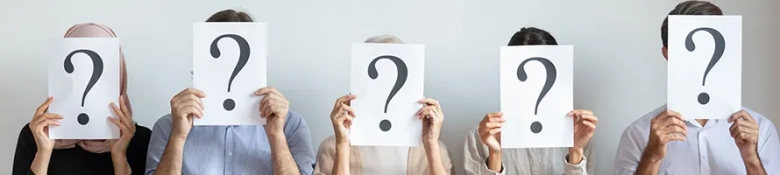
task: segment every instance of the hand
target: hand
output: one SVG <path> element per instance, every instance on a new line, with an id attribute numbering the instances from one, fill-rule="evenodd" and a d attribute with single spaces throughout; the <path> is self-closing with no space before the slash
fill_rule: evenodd
<path id="1" fill-rule="evenodd" d="M 438 144 L 440 133 L 444 118 L 439 102 L 433 99 L 429 98 L 426 98 L 418 101 L 418 103 L 425 105 L 416 114 L 423 122 L 423 142 L 427 144 L 432 143 Z"/>
<path id="2" fill-rule="evenodd" d="M 337 144 L 349 144 L 349 130 L 352 124 L 352 120 L 356 117 L 353 111 L 350 106 L 350 101 L 357 97 L 353 95 L 347 95 L 341 97 L 337 99 L 334 105 L 331 115 L 330 115 L 336 137 Z"/>
<path id="3" fill-rule="evenodd" d="M 171 136 L 175 136 L 185 140 L 193 125 L 194 118 L 192 117 L 203 118 L 203 104 L 201 98 L 206 97 L 205 93 L 199 90 L 192 88 L 187 88 L 176 95 L 172 98 L 170 102 L 171 106 L 172 122 L 172 127 Z"/>
<path id="4" fill-rule="evenodd" d="M 592 111 L 586 110 L 573 110 L 567 115 L 572 116 L 574 123 L 574 149 L 578 149 L 580 150 L 584 148 L 592 137 L 596 129 L 596 125 L 599 119 L 594 115 Z"/>
<path id="5" fill-rule="evenodd" d="M 651 126 L 649 140 L 644 152 L 644 156 L 649 156 L 650 160 L 657 163 L 665 157 L 666 149 L 666 144 L 672 141 L 685 141 L 687 136 L 687 127 L 681 114 L 670 110 L 666 110 L 651 120 Z"/>
<path id="6" fill-rule="evenodd" d="M 119 127 L 120 131 L 120 139 L 113 139 L 109 140 L 109 144 L 112 153 L 125 155 L 128 146 L 134 135 L 136 130 L 135 123 L 133 122 L 131 114 L 124 99 L 124 96 L 120 96 L 119 103 L 120 103 L 118 108 L 113 102 L 111 105 L 113 111 L 119 118 L 109 118 L 110 121 Z"/>
<path id="7" fill-rule="evenodd" d="M 728 120 L 729 123 L 733 123 L 730 128 L 730 132 L 736 143 L 737 147 L 738 147 L 743 158 L 749 158 L 758 157 L 757 148 L 758 141 L 759 135 L 759 127 L 756 120 L 745 111 L 741 110 L 732 115 Z"/>
<path id="8" fill-rule="evenodd" d="M 486 115 L 480 123 L 479 125 L 478 132 L 482 143 L 486 145 L 489 149 L 489 151 L 497 152 L 501 152 L 501 129 L 505 121 L 502 117 L 504 115 L 500 112 L 494 112 Z"/>
<path id="9" fill-rule="evenodd" d="M 261 101 L 260 104 L 261 117 L 266 119 L 266 123 L 265 128 L 267 134 L 283 133 L 284 124 L 288 113 L 289 107 L 289 101 L 279 92 L 275 88 L 271 87 L 266 87 L 260 89 L 255 92 L 255 95 L 265 95 Z"/>
<path id="10" fill-rule="evenodd" d="M 47 112 L 49 105 L 53 102 L 54 98 L 50 96 L 42 105 L 38 107 L 35 113 L 33 118 L 29 124 L 29 128 L 30 128 L 33 134 L 37 147 L 38 151 L 49 151 L 53 150 L 54 145 L 55 141 L 53 139 L 49 139 L 48 134 L 49 129 L 49 125 L 59 126 L 58 121 L 63 118 L 61 115 L 48 113 Z"/>

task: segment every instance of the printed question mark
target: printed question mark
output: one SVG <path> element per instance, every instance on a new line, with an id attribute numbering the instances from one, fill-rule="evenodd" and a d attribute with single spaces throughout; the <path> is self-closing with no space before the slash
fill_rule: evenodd
<path id="1" fill-rule="evenodd" d="M 537 61 L 543 64 L 547 72 L 547 76 L 543 87 L 540 93 L 536 102 L 535 110 L 534 111 L 534 115 L 536 115 L 538 111 L 538 106 L 541 101 L 549 91 L 555 82 L 557 74 L 557 71 L 553 63 L 549 60 L 545 58 L 541 57 L 533 57 L 525 60 L 520 64 L 517 70 L 517 76 L 520 81 L 523 82 L 527 81 L 528 76 L 524 68 L 525 64 L 531 61 Z M 538 121 L 534 121 L 531 125 L 531 130 L 533 133 L 537 133 L 541 132 L 542 128 L 542 124 Z"/>
<path id="2" fill-rule="evenodd" d="M 394 96 L 404 85 L 408 75 L 408 70 L 406 64 L 399 58 L 395 56 L 388 55 L 384 55 L 376 58 L 371 61 L 368 67 L 368 74 L 371 79 L 375 79 L 379 76 L 376 68 L 376 64 L 379 60 L 384 59 L 388 59 L 394 62 L 397 68 L 397 78 L 395 83 L 387 99 L 385 104 L 384 113 L 387 113 L 387 108 L 389 103 Z M 391 124 L 389 120 L 385 119 L 380 122 L 380 129 L 385 132 L 390 130 Z"/>
<path id="3" fill-rule="evenodd" d="M 705 31 L 709 33 L 713 36 L 714 40 L 715 47 L 713 56 L 712 56 L 704 73 L 702 82 L 702 86 L 706 85 L 705 84 L 706 80 L 708 74 L 714 66 L 720 59 L 724 52 L 725 48 L 725 40 L 721 33 L 714 29 L 705 27 L 695 29 L 688 34 L 685 40 L 685 44 L 686 48 L 689 52 L 693 52 L 696 48 L 692 38 L 693 34 L 699 31 Z M 707 104 L 710 100 L 710 96 L 705 92 L 703 92 L 698 95 L 698 102 L 703 105 Z"/>
<path id="4" fill-rule="evenodd" d="M 100 78 L 102 74 L 103 70 L 103 62 L 101 57 L 95 52 L 91 50 L 83 49 L 79 49 L 81 50 L 76 50 L 71 52 L 66 56 L 64 64 L 64 70 L 69 74 L 73 73 L 74 69 L 74 66 L 72 62 L 72 57 L 74 54 L 81 53 L 87 54 L 90 57 L 93 64 L 93 69 L 92 74 L 86 87 L 83 93 L 81 103 L 81 107 L 84 107 L 85 99 L 87 95 L 92 88 Z M 78 123 L 82 125 L 86 125 L 89 121 L 89 116 L 85 113 L 80 113 L 77 118 Z"/>
<path id="5" fill-rule="evenodd" d="M 224 34 L 214 39 L 211 44 L 210 48 L 210 52 L 213 58 L 217 59 L 222 55 L 217 45 L 218 41 L 226 37 L 234 39 L 238 44 L 240 52 L 239 55 L 239 59 L 236 65 L 233 70 L 233 71 L 229 80 L 227 92 L 230 92 L 233 80 L 246 64 L 248 61 L 250 53 L 250 48 L 248 42 L 242 37 L 238 35 L 232 34 Z M 228 111 L 232 111 L 235 107 L 235 100 L 228 98 L 223 102 L 224 109 Z"/>

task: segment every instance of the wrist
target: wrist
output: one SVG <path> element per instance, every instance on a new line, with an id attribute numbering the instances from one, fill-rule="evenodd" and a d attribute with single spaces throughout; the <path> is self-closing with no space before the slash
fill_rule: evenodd
<path id="1" fill-rule="evenodd" d="M 648 161 L 650 163 L 657 163 L 661 162 L 664 158 L 666 156 L 658 154 L 657 154 L 655 150 L 648 148 L 647 147 L 642 156 L 641 160 L 642 158 L 644 161 Z"/>
<path id="2" fill-rule="evenodd" d="M 50 149 L 39 149 L 36 153 L 36 157 L 44 157 L 49 158 L 51 156 L 52 152 L 52 150 Z"/>
<path id="3" fill-rule="evenodd" d="M 583 152 L 584 152 L 583 148 L 569 148 L 567 159 L 568 163 L 573 164 L 579 164 L 583 158 Z"/>

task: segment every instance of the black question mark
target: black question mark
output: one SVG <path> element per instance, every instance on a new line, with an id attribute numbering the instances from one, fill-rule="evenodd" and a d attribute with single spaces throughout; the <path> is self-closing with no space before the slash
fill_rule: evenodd
<path id="1" fill-rule="evenodd" d="M 376 58 L 371 61 L 368 67 L 368 74 L 371 79 L 375 79 L 379 76 L 376 68 L 376 64 L 378 60 L 384 59 L 388 59 L 394 62 L 397 68 L 397 78 L 395 83 L 387 99 L 385 104 L 384 113 L 387 113 L 387 108 L 389 103 L 394 96 L 404 85 L 408 75 L 408 70 L 406 64 L 399 58 L 395 56 L 388 55 L 384 55 Z M 385 119 L 380 122 L 380 129 L 385 132 L 390 130 L 391 124 L 389 120 Z"/>
<path id="2" fill-rule="evenodd" d="M 216 59 L 220 57 L 221 53 L 217 45 L 218 41 L 224 38 L 228 37 L 234 39 L 238 44 L 240 52 L 239 55 L 239 59 L 230 77 L 227 92 L 230 92 L 233 80 L 246 64 L 248 61 L 250 54 L 250 48 L 248 42 L 242 37 L 238 35 L 232 34 L 224 34 L 214 39 L 211 44 L 210 49 L 211 56 Z M 228 98 L 223 102 L 223 106 L 225 110 L 230 111 L 235 108 L 235 100 Z"/>
<path id="3" fill-rule="evenodd" d="M 65 71 L 69 74 L 73 73 L 74 69 L 74 66 L 72 62 L 72 56 L 77 53 L 82 53 L 86 54 L 90 57 L 93 64 L 93 69 L 92 74 L 88 83 L 83 93 L 81 102 L 81 106 L 84 107 L 85 99 L 87 95 L 92 88 L 100 78 L 102 74 L 103 70 L 103 62 L 101 57 L 95 52 L 91 50 L 84 49 L 81 49 L 70 52 L 65 58 L 64 67 Z M 77 118 L 78 123 L 82 125 L 86 125 L 89 121 L 89 116 L 85 113 L 80 113 Z"/>
<path id="4" fill-rule="evenodd" d="M 705 31 L 709 33 L 713 36 L 714 40 L 715 47 L 713 56 L 711 58 L 703 76 L 702 85 L 704 87 L 706 80 L 708 74 L 714 66 L 720 59 L 724 52 L 725 48 L 725 40 L 721 33 L 714 29 L 706 27 L 701 27 L 703 28 L 698 28 L 691 31 L 687 36 L 685 40 L 685 44 L 686 48 L 689 52 L 693 52 L 696 48 L 692 38 L 693 34 L 699 31 Z M 710 100 L 710 96 L 705 92 L 703 92 L 698 95 L 698 102 L 703 105 L 707 104 Z"/>
<path id="5" fill-rule="evenodd" d="M 520 81 L 523 82 L 527 81 L 528 76 L 524 68 L 525 64 L 531 61 L 537 61 L 543 64 L 547 72 L 547 76 L 543 87 L 540 93 L 536 102 L 535 110 L 534 111 L 534 115 L 536 115 L 538 111 L 538 107 L 540 102 L 545 96 L 549 91 L 555 82 L 557 74 L 557 71 L 553 63 L 549 60 L 545 58 L 541 57 L 533 57 L 525 60 L 520 64 L 517 70 L 517 76 Z M 531 126 L 531 130 L 533 133 L 537 133 L 541 132 L 542 128 L 542 124 L 538 121 L 534 121 Z"/>

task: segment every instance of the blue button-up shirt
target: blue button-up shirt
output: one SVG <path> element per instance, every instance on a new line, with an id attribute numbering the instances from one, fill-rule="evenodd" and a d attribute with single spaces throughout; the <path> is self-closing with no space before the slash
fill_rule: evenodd
<path id="1" fill-rule="evenodd" d="M 184 147 L 182 169 L 182 174 L 213 175 L 221 174 L 228 175 L 268 175 L 273 174 L 272 158 L 270 145 L 263 126 L 259 125 L 243 125 L 241 126 L 194 126 L 189 133 Z M 301 174 L 311 174 L 313 170 L 314 156 L 310 134 L 305 120 L 297 113 L 289 112 L 284 127 L 284 133 L 287 139 L 287 144 Z M 154 126 L 148 150 L 145 174 L 150 175 L 154 173 L 161 159 L 169 138 L 171 130 L 171 115 L 169 114 L 159 119 Z"/>

